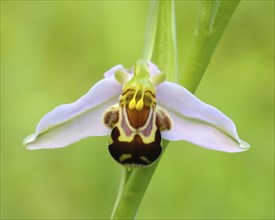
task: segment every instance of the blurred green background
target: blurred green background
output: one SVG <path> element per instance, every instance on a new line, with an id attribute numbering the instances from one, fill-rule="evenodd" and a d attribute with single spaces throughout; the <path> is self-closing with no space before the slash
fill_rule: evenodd
<path id="1" fill-rule="evenodd" d="M 144 33 L 149 5 L 146 1 L 1 1 L 1 161 L 1 219 L 101 219 L 109 218 L 115 199 L 122 168 L 110 156 L 107 149 L 108 137 L 88 138 L 63 149 L 31 151 L 25 150 L 22 146 L 23 138 L 34 131 L 37 123 L 43 115 L 58 105 L 74 101 L 89 90 L 92 85 L 102 78 L 102 74 L 111 67 L 120 63 L 127 67 L 132 66 L 142 53 Z M 235 121 L 241 138 L 250 143 L 252 147 L 248 152 L 234 154 L 212 151 L 184 142 L 171 142 L 149 186 L 138 213 L 138 218 L 156 219 L 160 218 L 199 219 L 274 219 L 274 213 L 274 1 L 242 1 L 237 9 L 224 34 L 207 71 L 196 93 L 199 98 L 212 105 L 216 106 Z M 182 72 L 192 45 L 192 39 L 197 17 L 198 1 L 176 1 L 179 60 L 179 72 Z"/>

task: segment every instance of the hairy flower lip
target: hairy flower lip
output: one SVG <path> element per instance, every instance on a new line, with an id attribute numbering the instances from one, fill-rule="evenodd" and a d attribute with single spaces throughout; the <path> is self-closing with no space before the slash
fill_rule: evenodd
<path id="1" fill-rule="evenodd" d="M 121 65 L 116 65 L 104 74 L 105 78 L 97 83 L 82 97 L 73 103 L 59 106 L 44 116 L 38 124 L 35 133 L 25 138 L 23 142 L 24 146 L 31 150 L 47 148 L 58 148 L 67 146 L 81 139 L 92 136 L 104 136 L 110 134 L 110 130 L 102 124 L 101 119 L 103 112 L 112 105 L 118 102 L 122 87 L 114 78 L 116 71 L 122 71 L 132 77 L 133 69 L 128 70 Z M 209 149 L 230 152 L 238 152 L 246 150 L 251 146 L 239 138 L 234 122 L 217 109 L 201 101 L 184 88 L 175 83 L 166 81 L 157 86 L 156 85 L 157 104 L 168 112 L 171 117 L 173 122 L 173 126 L 171 130 L 162 132 L 163 139 L 172 140 L 170 141 L 184 140 Z M 151 62 L 147 62 L 148 64 L 151 76 L 161 73 L 156 65 Z"/>

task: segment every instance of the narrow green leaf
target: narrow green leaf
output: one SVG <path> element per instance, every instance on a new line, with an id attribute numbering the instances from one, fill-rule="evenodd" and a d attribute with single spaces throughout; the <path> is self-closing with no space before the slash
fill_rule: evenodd
<path id="1" fill-rule="evenodd" d="M 152 58 L 153 51 L 155 42 L 157 27 L 158 18 L 159 6 L 158 1 L 151 1 L 150 4 L 150 6 L 148 18 L 145 33 L 145 44 L 143 54 L 143 58 L 147 60 L 151 60 Z"/>

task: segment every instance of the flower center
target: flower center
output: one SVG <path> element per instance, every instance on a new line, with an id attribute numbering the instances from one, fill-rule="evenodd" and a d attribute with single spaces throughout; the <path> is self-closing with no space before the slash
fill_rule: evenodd
<path id="1" fill-rule="evenodd" d="M 129 109 L 131 110 L 135 109 L 139 111 L 143 109 L 144 103 L 144 90 L 143 88 L 140 90 L 136 89 L 136 90 L 133 97 L 129 103 Z M 137 100 L 139 101 L 136 101 Z"/>
<path id="2" fill-rule="evenodd" d="M 160 74 L 150 73 L 149 67 L 147 62 L 143 60 L 139 60 L 135 65 L 133 75 L 122 71 L 118 71 L 115 73 L 115 77 L 122 85 L 122 92 L 119 100 L 119 104 L 112 107 L 104 114 L 103 119 L 104 123 L 110 128 L 112 129 L 111 135 L 112 141 L 109 145 L 109 151 L 113 158 L 118 162 L 127 167 L 137 167 L 147 166 L 153 163 L 160 155 L 162 150 L 161 143 L 161 131 L 168 130 L 171 128 L 171 120 L 164 110 L 163 110 L 156 105 L 156 89 L 155 87 L 165 81 L 165 74 Z"/>
<path id="3" fill-rule="evenodd" d="M 123 84 L 122 95 L 121 93 L 120 102 L 120 106 L 125 105 L 131 110 L 135 110 L 140 111 L 146 106 L 150 107 L 152 102 L 152 98 L 155 99 L 155 87 L 150 80 L 150 75 L 149 68 L 147 62 L 143 60 L 139 60 L 135 66 L 134 69 L 134 73 L 131 79 Z M 121 72 L 119 76 L 118 74 L 117 77 L 121 77 Z M 119 78 L 118 81 L 120 81 Z"/>

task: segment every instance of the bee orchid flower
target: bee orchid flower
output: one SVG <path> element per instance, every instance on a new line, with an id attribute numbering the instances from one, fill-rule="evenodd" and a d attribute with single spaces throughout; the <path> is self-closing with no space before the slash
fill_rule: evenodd
<path id="1" fill-rule="evenodd" d="M 28 150 L 62 148 L 89 136 L 112 136 L 109 145 L 109 151 L 112 157 L 119 163 L 127 167 L 142 167 L 150 165 L 158 159 L 162 151 L 161 143 L 163 139 L 174 141 L 184 140 L 209 149 L 227 152 L 240 152 L 248 149 L 249 145 L 240 139 L 237 133 L 235 125 L 232 120 L 216 108 L 205 103 L 200 100 L 183 87 L 173 82 L 166 81 L 165 74 L 160 71 L 156 65 L 151 62 L 139 59 L 133 68 L 127 69 L 120 65 L 115 66 L 105 73 L 103 79 L 95 84 L 86 94 L 76 101 L 70 104 L 60 105 L 44 116 L 37 125 L 35 133 L 25 138 L 24 143 Z"/>

